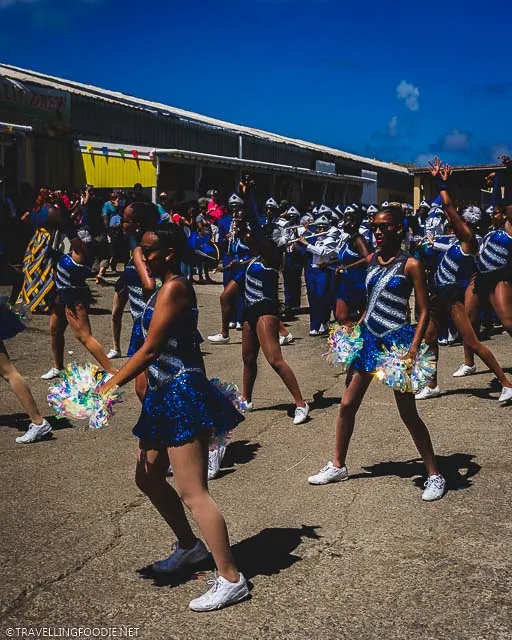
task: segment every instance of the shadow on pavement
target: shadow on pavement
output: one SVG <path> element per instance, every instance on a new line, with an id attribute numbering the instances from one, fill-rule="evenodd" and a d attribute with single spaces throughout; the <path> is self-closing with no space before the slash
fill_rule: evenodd
<path id="1" fill-rule="evenodd" d="M 25 413 L 15 413 L 13 414 L 8 414 L 0 415 L 0 426 L 16 429 L 21 432 L 27 431 L 30 421 Z M 46 420 L 51 424 L 52 431 L 56 431 L 68 428 L 75 428 L 73 424 L 65 418 L 60 418 L 53 416 L 45 416 Z M 50 435 L 44 439 L 51 439 L 51 433 Z"/>
<path id="2" fill-rule="evenodd" d="M 472 485 L 472 477 L 479 473 L 482 466 L 473 461 L 474 455 L 463 453 L 455 453 L 448 456 L 436 456 L 440 471 L 446 480 L 447 490 L 458 490 L 467 488 Z M 414 484 L 422 489 L 426 475 L 425 466 L 420 458 L 404 461 L 396 461 L 382 462 L 362 468 L 368 473 L 351 474 L 349 479 L 358 479 L 372 477 L 395 476 L 402 478 L 414 478 Z"/>
<path id="3" fill-rule="evenodd" d="M 239 440 L 228 444 L 221 467 L 229 467 L 235 464 L 245 464 L 251 462 L 255 457 L 257 452 L 262 446 L 256 442 L 251 442 L 248 440 Z"/>
<path id="4" fill-rule="evenodd" d="M 232 548 L 237 566 L 248 580 L 258 575 L 276 575 L 302 559 L 292 553 L 301 543 L 303 538 L 316 539 L 320 538 L 316 531 L 320 527 L 303 525 L 301 527 L 277 528 L 270 528 L 264 529 L 257 534 L 240 542 L 235 544 Z M 153 572 L 151 565 L 138 569 L 137 572 L 142 579 L 152 579 L 156 587 L 174 587 L 189 581 L 198 579 L 203 571 L 212 571 L 215 567 L 211 558 L 186 570 L 165 574 Z"/>
<path id="5" fill-rule="evenodd" d="M 238 543 L 233 546 L 233 551 L 237 565 L 248 580 L 258 575 L 275 575 L 286 569 L 302 559 L 292 553 L 301 544 L 303 537 L 317 540 L 321 538 L 316 531 L 319 527 L 313 526 L 301 525 L 301 527 L 285 527 L 281 528 L 275 527 L 264 529 L 257 534 Z"/>

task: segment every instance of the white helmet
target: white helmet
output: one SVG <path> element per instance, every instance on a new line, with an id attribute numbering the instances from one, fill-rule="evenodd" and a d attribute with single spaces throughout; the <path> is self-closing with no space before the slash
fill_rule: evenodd
<path id="1" fill-rule="evenodd" d="M 489 215 L 493 215 L 494 213 L 494 207 L 495 206 L 491 205 L 486 208 L 485 213 Z"/>
<path id="2" fill-rule="evenodd" d="M 462 213 L 461 217 L 467 222 L 471 224 L 476 224 L 481 220 L 482 214 L 481 210 L 476 206 L 472 206 L 470 205 L 465 208 Z"/>
<path id="3" fill-rule="evenodd" d="M 376 205 L 371 204 L 367 209 L 367 214 L 369 215 L 373 215 L 378 213 L 379 211 L 378 207 L 374 206 Z"/>
<path id="4" fill-rule="evenodd" d="M 356 213 L 356 208 L 352 205 L 348 205 L 346 208 L 345 206 L 344 215 Z"/>
<path id="5" fill-rule="evenodd" d="M 229 197 L 228 201 L 228 205 L 232 206 L 236 206 L 243 205 L 243 200 L 235 193 L 234 193 Z"/>
<path id="6" fill-rule="evenodd" d="M 423 199 L 420 203 L 419 208 L 426 208 L 430 209 L 431 207 L 430 203 L 428 201 L 424 200 Z"/>
<path id="7" fill-rule="evenodd" d="M 279 209 L 279 206 L 276 200 L 272 197 L 268 198 L 268 199 L 265 204 L 266 208 Z"/>
<path id="8" fill-rule="evenodd" d="M 328 217 L 332 215 L 332 209 L 328 206 L 324 204 L 323 204 L 319 206 L 318 212 L 319 216 L 324 216 Z"/>
<path id="9" fill-rule="evenodd" d="M 321 215 L 316 219 L 314 221 L 315 226 L 330 226 L 330 222 L 328 218 L 324 215 Z"/>

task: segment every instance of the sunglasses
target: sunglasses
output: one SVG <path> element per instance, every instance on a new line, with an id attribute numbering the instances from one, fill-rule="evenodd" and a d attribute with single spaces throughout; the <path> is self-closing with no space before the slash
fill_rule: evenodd
<path id="1" fill-rule="evenodd" d="M 379 223 L 375 224 L 375 223 L 371 225 L 371 227 L 373 232 L 377 231 L 377 230 L 383 233 L 387 232 L 388 231 L 390 227 L 394 227 L 397 226 L 393 223 Z"/>

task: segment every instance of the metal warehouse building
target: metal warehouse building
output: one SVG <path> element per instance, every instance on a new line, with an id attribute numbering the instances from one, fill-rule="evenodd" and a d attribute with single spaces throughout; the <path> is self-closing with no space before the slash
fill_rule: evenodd
<path id="1" fill-rule="evenodd" d="M 74 187 L 92 183 L 97 189 L 128 188 L 139 182 L 155 195 L 157 191 L 182 192 L 184 198 L 201 196 L 211 187 L 219 188 L 225 195 L 235 189 L 242 173 L 249 171 L 256 177 L 260 194 L 271 194 L 301 204 L 313 199 L 344 203 L 361 200 L 366 203 L 385 200 L 412 201 L 413 179 L 406 167 L 363 157 L 320 145 L 214 119 L 166 105 L 8 65 L 0 64 L 0 161 L 7 176 L 7 187 L 12 195 L 41 186 Z"/>

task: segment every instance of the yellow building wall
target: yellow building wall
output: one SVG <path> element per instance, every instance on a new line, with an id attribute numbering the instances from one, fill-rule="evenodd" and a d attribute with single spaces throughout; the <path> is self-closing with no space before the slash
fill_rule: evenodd
<path id="1" fill-rule="evenodd" d="M 75 185 L 90 184 L 97 188 L 131 188 L 135 183 L 139 183 L 144 187 L 156 187 L 156 168 L 151 160 L 133 158 L 130 154 L 122 157 L 98 154 L 76 150 L 74 161 Z"/>

